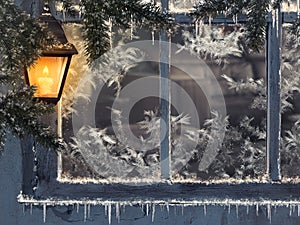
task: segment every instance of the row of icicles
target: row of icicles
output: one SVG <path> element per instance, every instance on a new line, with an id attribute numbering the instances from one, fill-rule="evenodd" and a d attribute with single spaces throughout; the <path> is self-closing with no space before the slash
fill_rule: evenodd
<path id="1" fill-rule="evenodd" d="M 289 217 L 297 213 L 297 216 L 300 216 L 300 204 L 295 205 L 293 204 L 281 205 L 277 205 L 273 206 L 270 204 L 266 205 L 258 203 L 254 205 L 241 205 L 237 204 L 233 205 L 229 204 L 227 205 L 223 205 L 229 215 L 234 210 L 238 220 L 239 216 L 239 207 L 246 207 L 246 212 L 248 216 L 250 208 L 254 208 L 256 212 L 256 216 L 259 216 L 260 207 L 265 207 L 266 215 L 271 224 L 272 218 L 272 210 L 275 214 L 278 207 L 284 207 L 289 208 Z M 188 206 L 194 206 L 190 204 L 183 204 L 169 205 L 168 203 L 162 204 L 147 203 L 139 205 L 145 214 L 147 216 L 151 216 L 151 221 L 154 222 L 156 210 L 159 207 L 162 212 L 165 211 L 169 214 L 170 212 L 170 208 L 173 207 L 174 209 L 174 215 L 180 215 L 184 216 L 184 208 Z M 113 209 L 114 209 L 117 221 L 120 222 L 121 216 L 121 211 L 125 213 L 126 206 L 132 206 L 132 205 L 117 203 L 103 203 L 105 215 L 108 219 L 108 223 L 111 224 L 112 218 Z M 91 218 L 91 206 L 94 206 L 94 204 L 83 204 L 83 221 L 85 222 Z M 24 216 L 25 212 L 29 207 L 30 212 L 31 216 L 33 212 L 33 206 L 37 204 L 33 203 L 31 204 L 27 203 L 22 203 Z M 200 207 L 204 216 L 207 216 L 208 206 L 216 206 L 216 204 L 208 204 L 202 205 L 196 205 L 196 207 Z M 47 211 L 47 207 L 54 207 L 54 205 L 50 205 L 46 203 L 42 204 L 43 210 L 43 222 L 46 222 Z M 80 204 L 78 203 L 70 206 L 78 213 L 80 212 Z M 178 208 L 180 208 L 180 213 L 178 214 Z"/>

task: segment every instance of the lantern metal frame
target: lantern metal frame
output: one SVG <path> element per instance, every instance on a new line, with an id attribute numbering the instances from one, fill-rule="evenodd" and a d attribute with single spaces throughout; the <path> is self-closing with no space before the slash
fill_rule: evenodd
<path id="1" fill-rule="evenodd" d="M 43 50 L 40 57 L 67 57 L 67 61 L 62 76 L 60 86 L 58 89 L 57 97 L 36 97 L 36 98 L 48 103 L 57 104 L 61 97 L 67 76 L 71 61 L 73 55 L 78 54 L 78 52 L 73 44 L 69 43 L 61 26 L 60 22 L 55 19 L 51 14 L 47 13 L 44 13 L 46 14 L 42 14 L 39 18 L 39 21 L 44 24 L 45 24 L 46 28 L 55 38 L 59 45 L 57 46 L 52 47 L 51 49 Z M 31 85 L 30 82 L 28 70 L 29 68 L 25 67 L 25 81 L 27 85 Z"/>

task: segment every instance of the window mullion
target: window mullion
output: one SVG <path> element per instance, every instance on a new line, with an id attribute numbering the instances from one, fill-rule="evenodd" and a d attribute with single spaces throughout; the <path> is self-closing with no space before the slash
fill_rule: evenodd
<path id="1" fill-rule="evenodd" d="M 160 63 L 159 67 L 160 75 L 160 161 L 161 175 L 162 179 L 170 179 L 170 106 L 169 91 L 170 93 L 169 86 L 169 52 L 168 35 L 166 31 L 162 29 L 160 32 Z M 168 11 L 169 7 L 168 4 L 168 0 L 162 0 L 162 11 Z"/>
<path id="2" fill-rule="evenodd" d="M 280 39 L 282 26 L 282 22 L 281 7 L 277 7 L 279 8 L 273 11 L 273 13 L 269 13 L 267 29 L 267 166 L 269 178 L 272 181 L 280 181 L 280 155 L 279 151 L 280 145 L 280 134 L 281 130 L 280 128 L 281 124 L 280 95 L 281 87 L 280 82 L 281 82 L 280 59 Z"/>

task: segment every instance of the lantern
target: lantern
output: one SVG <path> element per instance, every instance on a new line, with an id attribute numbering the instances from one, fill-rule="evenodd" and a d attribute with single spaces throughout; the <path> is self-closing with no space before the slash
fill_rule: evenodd
<path id="1" fill-rule="evenodd" d="M 42 52 L 38 60 L 30 67 L 25 69 L 25 79 L 27 84 L 31 86 L 35 86 L 37 89 L 35 93 L 35 97 L 49 103 L 56 104 L 60 100 L 70 64 L 72 56 L 78 53 L 76 49 L 72 44 L 68 43 L 63 30 L 59 22 L 50 14 L 42 14 L 39 19 L 45 24 L 50 32 L 54 35 L 56 39 L 59 43 L 58 45 L 48 50 Z"/>

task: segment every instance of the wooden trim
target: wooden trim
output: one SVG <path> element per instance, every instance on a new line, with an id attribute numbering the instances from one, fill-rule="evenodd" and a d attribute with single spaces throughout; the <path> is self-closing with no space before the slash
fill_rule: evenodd
<path id="1" fill-rule="evenodd" d="M 50 199 L 48 198 L 65 200 L 70 199 L 83 199 L 107 201 L 145 201 L 149 200 L 154 201 L 182 201 L 186 202 L 203 201 L 213 201 L 217 199 L 219 201 L 224 201 L 229 199 L 234 200 L 246 200 L 250 202 L 269 201 L 289 201 L 300 202 L 300 184 L 266 183 L 253 183 L 231 184 L 212 184 L 182 183 L 176 183 L 172 184 L 168 183 L 161 183 L 138 186 L 121 184 L 73 184 L 52 182 L 54 183 L 43 184 L 39 191 L 38 199 Z"/>
<path id="2" fill-rule="evenodd" d="M 159 48 L 160 60 L 159 66 L 160 80 L 160 122 L 161 126 L 160 127 L 160 158 L 161 158 L 160 162 L 161 174 L 162 178 L 166 179 L 170 179 L 170 148 L 171 150 L 170 143 L 171 143 L 169 138 L 170 134 L 170 99 L 169 95 L 170 91 L 169 82 L 169 65 L 170 61 L 169 56 L 169 44 L 168 35 L 166 31 L 162 30 L 160 32 L 160 44 Z M 168 0 L 161 1 L 162 5 L 163 11 L 168 11 L 169 7 L 168 4 Z M 166 126 L 162 126 L 163 123 Z"/>
<path id="3" fill-rule="evenodd" d="M 280 60 L 280 42 L 281 44 L 280 36 L 282 27 L 281 20 L 281 13 L 280 9 L 274 12 L 272 16 L 271 12 L 269 15 L 270 21 L 268 21 L 267 32 L 267 167 L 268 173 L 270 180 L 275 181 L 280 181 L 280 158 L 279 151 L 280 147 L 280 143 L 281 109 L 281 101 L 280 94 L 281 88 L 280 81 L 281 83 Z"/>

